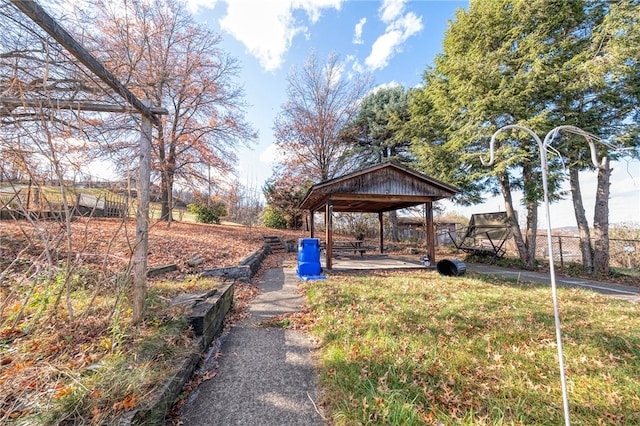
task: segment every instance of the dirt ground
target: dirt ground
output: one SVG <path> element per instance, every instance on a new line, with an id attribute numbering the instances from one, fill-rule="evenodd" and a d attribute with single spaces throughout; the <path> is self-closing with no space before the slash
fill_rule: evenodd
<path id="1" fill-rule="evenodd" d="M 134 249 L 136 224 L 133 220 L 123 221 L 119 219 L 79 219 L 71 223 L 71 239 L 67 241 L 64 223 L 51 221 L 32 224 L 26 221 L 0 221 L 0 272 L 4 270 L 19 257 L 19 261 L 27 265 L 33 262 L 45 261 L 47 256 L 53 256 L 60 260 L 65 259 L 71 246 L 72 257 L 84 264 L 102 267 L 106 263 L 113 267 L 127 265 Z M 226 225 L 211 225 L 180 222 L 173 222 L 169 225 L 165 222 L 156 221 L 150 224 L 148 262 L 149 268 L 176 263 L 178 270 L 178 274 L 206 269 L 238 265 L 239 261 L 263 245 L 263 235 L 278 235 L 286 239 L 296 239 L 304 236 L 303 232 L 274 230 L 269 228 Z M 195 256 L 201 256 L 204 261 L 195 268 L 188 267 L 187 261 Z"/>

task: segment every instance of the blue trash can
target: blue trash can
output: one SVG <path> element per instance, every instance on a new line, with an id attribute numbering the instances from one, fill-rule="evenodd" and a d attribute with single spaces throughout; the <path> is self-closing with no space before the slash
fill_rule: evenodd
<path id="1" fill-rule="evenodd" d="M 320 255 L 320 246 L 319 239 L 315 238 L 300 238 L 298 244 L 298 256 L 297 273 L 301 276 L 309 276 L 321 274 Z"/>

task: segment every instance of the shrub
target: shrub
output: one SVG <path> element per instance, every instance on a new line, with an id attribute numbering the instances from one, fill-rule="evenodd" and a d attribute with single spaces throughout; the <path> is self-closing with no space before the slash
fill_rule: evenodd
<path id="1" fill-rule="evenodd" d="M 279 229 L 286 229 L 287 225 L 287 220 L 279 209 L 274 209 L 271 205 L 267 205 L 262 216 L 262 221 L 265 226 L 270 228 Z"/>
<path id="2" fill-rule="evenodd" d="M 187 207 L 189 211 L 195 214 L 197 222 L 209 224 L 221 224 L 221 217 L 226 216 L 226 207 L 222 201 L 216 201 L 208 205 L 202 202 L 189 204 Z"/>

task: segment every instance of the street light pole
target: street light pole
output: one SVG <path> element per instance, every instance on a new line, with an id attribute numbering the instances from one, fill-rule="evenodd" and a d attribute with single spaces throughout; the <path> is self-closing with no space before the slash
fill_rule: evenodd
<path id="1" fill-rule="evenodd" d="M 587 132 L 574 126 L 560 126 L 555 128 L 548 133 L 543 141 L 529 128 L 519 125 L 514 125 L 505 126 L 497 130 L 493 135 L 490 142 L 490 159 L 486 163 L 481 157 L 480 160 L 484 166 L 490 166 L 494 164 L 495 156 L 495 140 L 497 135 L 504 131 L 512 129 L 522 130 L 532 136 L 539 148 L 542 171 L 545 210 L 547 225 L 547 238 L 549 257 L 549 268 L 553 302 L 560 375 L 562 389 L 564 414 L 566 426 L 570 426 L 570 418 L 568 394 L 565 373 L 562 340 L 555 274 L 549 203 L 548 186 L 548 168 L 547 149 L 555 150 L 550 145 L 551 141 L 563 130 L 585 137 L 590 147 L 592 162 L 597 169 L 605 165 L 606 160 L 604 157 L 601 164 L 598 163 L 596 150 L 592 140 L 593 136 Z"/>

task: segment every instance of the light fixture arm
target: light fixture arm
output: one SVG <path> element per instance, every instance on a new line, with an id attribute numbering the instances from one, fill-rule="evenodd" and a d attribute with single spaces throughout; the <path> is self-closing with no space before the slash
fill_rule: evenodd
<path id="1" fill-rule="evenodd" d="M 589 145 L 592 163 L 596 169 L 600 169 L 604 168 L 606 164 L 607 158 L 603 157 L 600 163 L 598 161 L 596 148 L 593 141 L 596 137 L 592 134 L 574 126 L 568 125 L 563 125 L 555 128 L 546 135 L 543 144 L 544 148 L 547 149 L 551 146 L 551 142 L 554 140 L 561 130 L 578 135 L 583 136 Z"/>
<path id="2" fill-rule="evenodd" d="M 585 137 L 590 147 L 591 159 L 594 166 L 599 169 L 606 166 L 606 157 L 602 159 L 602 164 L 598 163 L 596 148 L 593 142 L 594 136 L 587 132 L 574 126 L 559 126 L 548 132 L 543 141 L 530 129 L 520 125 L 514 124 L 505 126 L 499 129 L 492 135 L 489 148 L 490 159 L 486 163 L 482 157 L 479 158 L 484 166 L 492 166 L 495 161 L 495 144 L 496 136 L 502 132 L 513 129 L 521 130 L 527 133 L 535 140 L 539 147 L 544 195 L 544 203 L 547 222 L 547 237 L 549 260 L 550 279 L 552 291 L 559 368 L 563 399 L 565 425 L 570 426 L 570 417 L 568 393 L 565 372 L 562 339 L 554 262 L 554 254 L 552 241 L 550 213 L 549 208 L 548 179 L 548 167 L 547 150 L 557 151 L 550 144 L 561 131 L 565 131 Z"/>

